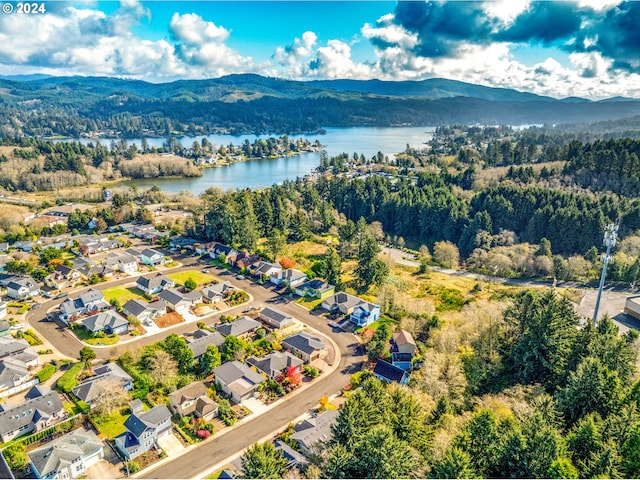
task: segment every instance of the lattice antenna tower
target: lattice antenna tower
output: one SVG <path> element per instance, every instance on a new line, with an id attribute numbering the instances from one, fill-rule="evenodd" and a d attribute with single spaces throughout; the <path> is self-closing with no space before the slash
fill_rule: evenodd
<path id="1" fill-rule="evenodd" d="M 607 266 L 611 258 L 611 249 L 616 245 L 618 228 L 619 228 L 619 223 L 617 224 L 608 224 L 605 229 L 603 244 L 606 248 L 606 252 L 603 259 L 603 267 L 600 280 L 597 298 L 594 313 L 593 320 L 594 326 L 597 325 L 598 314 L 601 298 L 606 276 Z"/>

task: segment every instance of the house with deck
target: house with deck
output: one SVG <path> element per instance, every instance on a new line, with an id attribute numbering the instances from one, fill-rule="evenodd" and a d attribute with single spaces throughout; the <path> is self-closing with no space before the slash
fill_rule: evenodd
<path id="1" fill-rule="evenodd" d="M 409 373 L 401 368 L 393 365 L 393 364 L 381 359 L 378 359 L 373 371 L 373 375 L 380 380 L 388 383 L 392 383 L 396 382 L 402 385 L 407 385 L 409 381 L 410 377 Z"/>

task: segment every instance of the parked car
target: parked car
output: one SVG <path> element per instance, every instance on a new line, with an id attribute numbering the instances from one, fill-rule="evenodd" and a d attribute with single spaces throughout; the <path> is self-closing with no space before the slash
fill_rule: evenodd
<path id="1" fill-rule="evenodd" d="M 244 276 L 239 274 L 239 275 L 236 276 L 236 279 L 239 280 L 244 280 L 245 278 Z"/>
<path id="2" fill-rule="evenodd" d="M 40 303 L 35 303 L 29 308 L 32 310 L 34 310 L 38 308 L 43 304 Z"/>
<path id="3" fill-rule="evenodd" d="M 55 299 L 58 299 L 66 297 L 68 294 L 64 292 L 62 292 L 58 294 L 55 297 Z"/>
<path id="4" fill-rule="evenodd" d="M 42 295 L 43 297 L 48 298 L 52 298 L 52 297 L 51 293 L 44 291 L 43 290 Z"/>

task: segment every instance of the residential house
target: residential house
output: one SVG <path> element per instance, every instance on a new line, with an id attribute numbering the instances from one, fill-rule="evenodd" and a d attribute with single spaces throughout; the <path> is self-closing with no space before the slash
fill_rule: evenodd
<path id="1" fill-rule="evenodd" d="M 164 290 L 157 296 L 162 300 L 167 303 L 168 307 L 179 314 L 183 316 L 188 313 L 190 308 L 202 302 L 202 294 L 198 291 L 193 291 L 186 293 L 182 293 L 175 289 L 170 289 L 168 290 Z"/>
<path id="2" fill-rule="evenodd" d="M 232 265 L 241 270 L 246 269 L 259 262 L 262 258 L 257 254 L 252 254 L 248 252 L 241 252 L 237 254 L 234 261 Z"/>
<path id="3" fill-rule="evenodd" d="M 80 272 L 81 276 L 89 280 L 94 274 L 99 276 L 102 278 L 107 278 L 112 276 L 115 272 L 113 268 L 103 265 L 98 265 L 91 260 L 85 257 L 77 257 L 72 260 L 74 268 Z"/>
<path id="4" fill-rule="evenodd" d="M 166 314 L 167 313 L 166 304 L 164 301 L 159 300 L 155 302 L 149 303 L 135 299 L 131 299 L 122 306 L 122 313 L 128 317 L 131 316 L 146 324 L 151 324 L 152 320 Z"/>
<path id="5" fill-rule="evenodd" d="M 78 249 L 81 254 L 85 256 L 91 255 L 121 247 L 123 243 L 118 239 L 112 239 L 105 235 L 98 236 L 94 235 L 80 235 L 72 238 L 78 243 Z"/>
<path id="6" fill-rule="evenodd" d="M 283 352 L 275 351 L 262 358 L 253 357 L 247 358 L 247 363 L 266 375 L 271 379 L 275 380 L 280 375 L 285 375 L 292 366 L 295 370 L 300 371 L 304 361 L 288 352 Z"/>
<path id="7" fill-rule="evenodd" d="M 290 268 L 284 270 L 280 270 L 270 275 L 270 283 L 280 286 L 284 286 L 294 288 L 304 283 L 307 278 L 306 274 L 296 269 Z"/>
<path id="8" fill-rule="evenodd" d="M 151 248 L 147 248 L 140 252 L 139 260 L 141 264 L 150 266 L 154 267 L 160 265 L 164 265 L 167 259 L 165 255 L 159 251 Z"/>
<path id="9" fill-rule="evenodd" d="M 270 277 L 276 274 L 282 270 L 281 264 L 276 263 L 272 263 L 264 261 L 259 261 L 249 267 L 249 271 L 253 276 L 258 277 L 264 277 L 262 276 Z"/>
<path id="10" fill-rule="evenodd" d="M 61 264 L 56 266 L 55 270 L 44 278 L 44 284 L 53 289 L 62 289 L 75 286 L 81 279 L 81 273 L 75 269 Z"/>
<path id="11" fill-rule="evenodd" d="M 16 357 L 10 357 L 0 360 L 0 396 L 7 396 L 24 390 L 33 384 L 29 385 L 29 383 L 33 378 L 28 365 L 23 361 Z"/>
<path id="12" fill-rule="evenodd" d="M 158 293 L 164 290 L 175 286 L 175 282 L 170 278 L 160 273 L 138 277 L 136 285 L 139 289 L 148 294 L 151 295 Z"/>
<path id="13" fill-rule="evenodd" d="M 128 320 L 121 315 L 112 310 L 107 310 L 82 319 L 80 322 L 87 330 L 94 334 L 104 331 L 107 334 L 128 334 L 129 324 Z"/>
<path id="14" fill-rule="evenodd" d="M 210 332 L 207 330 L 198 330 L 194 336 L 187 343 L 193 355 L 195 361 L 199 361 L 200 357 L 205 353 L 209 345 L 213 345 L 219 348 L 224 342 L 224 338 L 218 331 Z"/>
<path id="15" fill-rule="evenodd" d="M 280 329 L 285 327 L 294 323 L 294 318 L 290 315 L 285 313 L 278 309 L 274 307 L 266 307 L 260 311 L 259 319 L 276 329 Z"/>
<path id="16" fill-rule="evenodd" d="M 380 306 L 362 300 L 354 307 L 350 317 L 350 321 L 361 327 L 367 326 L 374 322 L 379 318 L 380 314 Z"/>
<path id="17" fill-rule="evenodd" d="M 49 480 L 73 478 L 79 478 L 85 474 L 85 469 L 104 457 L 104 446 L 93 431 L 82 428 L 78 428 L 27 453 L 32 471 L 36 477 Z"/>
<path id="18" fill-rule="evenodd" d="M 276 451 L 281 451 L 284 459 L 287 461 L 287 469 L 297 468 L 301 468 L 308 465 L 309 461 L 304 455 L 294 449 L 282 440 L 277 439 L 274 443 Z"/>
<path id="19" fill-rule="evenodd" d="M 240 403 L 252 397 L 257 393 L 257 387 L 267 379 L 251 369 L 243 363 L 234 360 L 226 363 L 214 369 L 215 381 L 221 388 L 223 392 L 230 396 L 232 401 L 236 403 Z"/>
<path id="20" fill-rule="evenodd" d="M 413 357 L 417 347 L 412 335 L 408 332 L 404 330 L 399 330 L 393 334 L 391 348 L 391 357 L 393 365 L 406 371 L 411 369 Z"/>
<path id="21" fill-rule="evenodd" d="M 224 299 L 225 295 L 235 290 L 235 287 L 231 283 L 224 281 L 226 282 L 220 282 L 208 287 L 203 288 L 201 291 L 203 299 L 206 303 L 216 303 Z"/>
<path id="22" fill-rule="evenodd" d="M 66 298 L 60 305 L 60 318 L 66 320 L 75 315 L 81 315 L 94 312 L 94 313 L 106 308 L 109 308 L 109 304 L 106 301 L 102 292 L 102 291 L 91 288 L 76 298 Z"/>
<path id="23" fill-rule="evenodd" d="M 0 337 L 4 337 L 9 336 L 11 331 L 9 322 L 8 322 L 4 320 L 0 320 Z M 2 311 L 3 312 L 0 318 L 4 318 L 6 315 L 6 308 L 7 302 L 0 302 L 0 311 Z"/>
<path id="24" fill-rule="evenodd" d="M 301 332 L 286 338 L 281 342 L 283 349 L 291 351 L 295 355 L 299 356 L 305 363 L 309 363 L 326 355 L 327 351 L 326 345 L 324 343 L 320 338 L 306 332 Z"/>
<path id="25" fill-rule="evenodd" d="M 123 253 L 109 252 L 102 261 L 102 265 L 112 268 L 114 271 L 128 274 L 132 274 L 138 271 L 138 262 L 137 258 L 127 253 Z"/>
<path id="26" fill-rule="evenodd" d="M 318 279 L 313 279 L 302 284 L 297 287 L 295 293 L 300 296 L 304 297 L 308 297 L 322 299 L 334 294 L 335 290 L 334 286 L 322 281 Z"/>
<path id="27" fill-rule="evenodd" d="M 209 255 L 211 258 L 216 259 L 224 258 L 224 261 L 232 265 L 236 258 L 239 252 L 229 246 L 222 244 L 218 243 L 210 250 Z"/>
<path id="28" fill-rule="evenodd" d="M 25 363 L 28 368 L 34 367 L 38 365 L 38 354 L 30 346 L 26 340 L 22 339 L 15 339 L 10 336 L 0 336 L 0 359 L 13 358 Z"/>
<path id="29" fill-rule="evenodd" d="M 254 333 L 262 325 L 257 321 L 245 315 L 229 323 L 223 323 L 215 327 L 217 331 L 224 336 L 232 335 L 236 337 L 248 337 Z"/>
<path id="30" fill-rule="evenodd" d="M 52 391 L 44 393 L 34 388 L 29 393 L 34 393 L 22 403 L 13 406 L 6 404 L 0 405 L 0 439 L 5 442 L 22 435 L 42 430 L 62 420 L 68 416 L 57 393 Z"/>
<path id="31" fill-rule="evenodd" d="M 22 240 L 14 243 L 13 247 L 16 249 L 21 250 L 25 252 L 31 252 L 36 244 L 36 242 L 32 241 L 22 241 Z"/>
<path id="32" fill-rule="evenodd" d="M 354 307 L 363 301 L 355 296 L 343 292 L 339 292 L 325 298 L 320 306 L 326 310 L 333 313 L 340 313 L 344 315 L 350 315 L 353 311 Z"/>
<path id="33" fill-rule="evenodd" d="M 193 246 L 194 249 L 197 254 L 202 256 L 203 255 L 208 255 L 211 250 L 215 247 L 216 243 L 217 242 L 200 242 L 196 241 Z"/>
<path id="34" fill-rule="evenodd" d="M 121 387 L 125 391 L 129 391 L 133 389 L 133 378 L 128 374 L 117 364 L 113 362 L 110 362 L 94 369 L 94 375 L 83 380 L 81 384 L 72 389 L 73 394 L 81 400 L 84 401 L 92 407 L 104 395 L 105 391 L 112 390 L 117 387 Z"/>
<path id="35" fill-rule="evenodd" d="M 311 453 L 315 445 L 328 442 L 332 437 L 332 427 L 336 424 L 339 413 L 337 410 L 327 410 L 316 417 L 305 420 L 293 427 L 294 432 L 289 439 L 296 441 L 304 452 Z"/>
<path id="36" fill-rule="evenodd" d="M 7 295 L 14 299 L 23 300 L 40 294 L 40 288 L 37 282 L 32 277 L 14 277 L 14 279 L 7 284 Z"/>
<path id="37" fill-rule="evenodd" d="M 382 359 L 378 359 L 373 371 L 374 376 L 383 381 L 389 383 L 396 382 L 403 385 L 407 385 L 411 376 L 404 370 Z"/>
<path id="38" fill-rule="evenodd" d="M 156 406 L 145 412 L 133 412 L 127 419 L 124 424 L 126 431 L 115 438 L 115 445 L 127 460 L 131 460 L 145 452 L 157 446 L 157 441 L 171 434 L 171 413 L 167 406 L 163 404 Z"/>
<path id="39" fill-rule="evenodd" d="M 218 415 L 218 404 L 209 398 L 207 388 L 202 382 L 195 382 L 180 389 L 175 391 L 169 395 L 170 406 L 173 413 L 182 417 L 193 415 L 198 418 L 202 418 L 207 421 L 211 420 Z"/>
<path id="40" fill-rule="evenodd" d="M 169 238 L 169 244 L 170 248 L 175 249 L 185 249 L 194 250 L 195 248 L 200 242 L 196 239 L 190 237 L 186 237 L 181 235 L 174 235 Z"/>

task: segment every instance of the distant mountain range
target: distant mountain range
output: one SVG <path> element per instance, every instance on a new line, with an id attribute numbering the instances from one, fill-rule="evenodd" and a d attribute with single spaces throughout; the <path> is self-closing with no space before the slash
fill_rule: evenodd
<path id="1" fill-rule="evenodd" d="M 415 125 L 433 125 L 457 123 L 478 124 L 522 124 L 602 121 L 640 115 L 640 100 L 618 97 L 597 102 L 575 97 L 557 99 L 504 88 L 494 88 L 446 79 L 431 79 L 420 81 L 341 80 L 293 81 L 248 74 L 237 74 L 209 80 L 185 80 L 157 84 L 142 81 L 101 77 L 50 77 L 43 74 L 0 78 L 0 104 L 18 111 L 68 115 L 94 122 L 90 129 L 115 129 L 123 135 L 140 135 L 149 130 L 159 135 L 158 118 L 170 121 L 170 131 L 200 133 L 218 129 L 262 133 L 272 132 L 293 133 L 327 127 Z M 134 119 L 115 123 L 117 118 Z M 49 126 L 53 133 L 61 133 L 54 128 Z"/>

